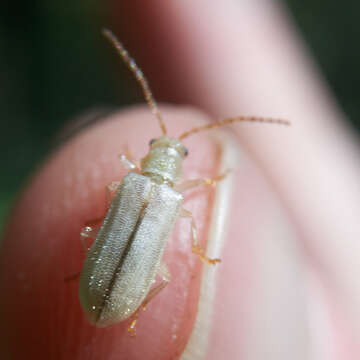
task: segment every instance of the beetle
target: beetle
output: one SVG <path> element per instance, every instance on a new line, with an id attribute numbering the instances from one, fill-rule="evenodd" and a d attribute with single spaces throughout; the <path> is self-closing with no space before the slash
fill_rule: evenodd
<path id="1" fill-rule="evenodd" d="M 99 228 L 87 226 L 81 232 L 82 241 L 90 236 L 95 238 L 87 254 L 80 277 L 79 288 L 80 303 L 90 323 L 99 327 L 111 325 L 134 316 L 128 330 L 134 335 L 139 309 L 144 306 L 168 284 L 170 275 L 162 261 L 162 257 L 166 242 L 179 215 L 191 219 L 192 239 L 192 251 L 208 264 L 217 264 L 221 259 L 209 259 L 197 241 L 195 223 L 191 213 L 183 209 L 183 196 L 181 192 L 196 186 L 214 185 L 227 175 L 223 174 L 214 179 L 202 179 L 190 180 L 180 183 L 182 162 L 189 153 L 181 141 L 194 133 L 241 121 L 250 121 L 288 124 L 286 120 L 254 117 L 238 117 L 226 119 L 195 128 L 185 132 L 176 138 L 169 137 L 164 123 L 147 81 L 140 69 L 111 31 L 106 29 L 102 32 L 114 46 L 141 86 L 150 109 L 159 122 L 162 134 L 159 138 L 151 140 L 148 154 L 137 164 L 133 162 L 125 155 L 121 155 L 121 161 L 131 171 L 118 183 L 114 182 L 108 188 L 109 193 L 115 193 L 102 224 Z M 152 288 L 157 272 L 163 278 L 160 284 Z"/>

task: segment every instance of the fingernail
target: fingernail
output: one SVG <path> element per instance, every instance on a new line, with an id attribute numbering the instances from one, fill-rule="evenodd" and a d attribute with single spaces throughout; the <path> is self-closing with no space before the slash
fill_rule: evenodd
<path id="1" fill-rule="evenodd" d="M 218 288 L 218 273 L 224 265 L 224 248 L 228 233 L 229 221 L 231 214 L 232 197 L 234 193 L 234 187 L 236 186 L 235 175 L 239 169 L 241 154 L 237 143 L 233 135 L 227 131 L 222 130 L 218 130 L 208 134 L 217 145 L 220 153 L 217 174 L 222 174 L 228 172 L 227 176 L 217 184 L 210 217 L 209 229 L 206 248 L 208 257 L 213 258 L 221 258 L 223 261 L 215 266 L 204 264 L 200 288 L 200 294 L 198 302 L 198 309 L 195 322 L 189 340 L 181 357 L 182 360 L 189 360 L 204 359 L 209 350 L 210 337 L 214 323 L 214 314 L 216 311 L 215 299 Z"/>
<path id="2" fill-rule="evenodd" d="M 182 356 L 182 360 L 213 360 L 221 358 L 237 359 L 241 358 L 255 360 L 262 359 L 266 356 L 276 359 L 285 358 L 307 359 L 310 352 L 310 336 L 308 331 L 305 277 L 303 270 L 304 265 L 298 243 L 297 233 L 280 201 L 254 161 L 249 157 L 236 138 L 219 132 L 220 146 L 222 150 L 221 169 L 231 168 L 232 172 L 219 186 L 216 191 L 208 241 L 209 252 L 215 251 L 223 260 L 216 268 L 204 267 L 199 300 L 199 305 L 194 327 L 188 343 Z"/>

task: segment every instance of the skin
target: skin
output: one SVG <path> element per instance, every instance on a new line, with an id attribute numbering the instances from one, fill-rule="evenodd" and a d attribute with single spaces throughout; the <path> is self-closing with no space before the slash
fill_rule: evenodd
<path id="1" fill-rule="evenodd" d="M 165 260 L 174 276 L 171 284 L 159 299 L 148 306 L 147 311 L 141 314 L 135 342 L 126 332 L 130 321 L 105 329 L 98 329 L 89 324 L 81 310 L 78 298 L 78 280 L 65 280 L 80 270 L 85 256 L 79 237 L 79 231 L 86 221 L 102 217 L 105 212 L 105 186 L 115 180 L 120 180 L 127 170 L 123 169 L 117 155 L 128 145 L 132 144 L 132 152 L 137 159 L 147 153 L 149 139 L 161 135 L 147 107 L 141 107 L 112 116 L 105 121 L 88 129 L 67 143 L 50 157 L 39 173 L 35 175 L 15 210 L 4 240 L 1 256 L 1 291 L 10 295 L 1 304 L 1 317 L 7 326 L 2 329 L 2 347 L 10 358 L 20 358 L 26 356 L 30 358 L 89 358 L 90 354 L 95 359 L 101 357 L 108 359 L 117 358 L 121 354 L 134 358 L 141 358 L 146 347 L 155 360 L 161 358 L 164 346 L 170 352 L 175 353 L 186 343 L 185 333 L 189 333 L 194 320 L 199 289 L 201 262 L 191 253 L 190 224 L 187 220 L 180 221 L 166 251 Z M 203 177 L 207 174 L 217 174 L 217 146 L 206 137 L 188 142 L 189 149 L 202 146 L 184 166 L 184 171 L 194 177 Z M 193 124 L 188 118 L 196 118 L 199 125 L 208 120 L 206 116 L 194 110 L 169 108 L 163 115 L 169 119 L 169 133 L 178 134 Z M 209 219 L 206 209 L 211 208 L 212 191 L 200 190 L 198 196 L 193 195 L 186 205 L 189 210 L 196 207 L 200 241 L 204 242 Z M 144 335 L 156 328 L 156 340 Z M 28 215 L 33 212 L 37 214 L 35 219 Z M 168 331 L 175 326 L 178 330 Z M 41 333 L 48 334 L 40 338 Z M 21 341 L 22 347 L 16 346 Z M 209 156 L 208 160 L 201 160 Z"/>
<path id="2" fill-rule="evenodd" d="M 127 32 L 139 36 L 128 41 L 118 25 L 122 41 L 139 47 L 132 52 L 149 78 L 155 94 L 166 100 L 192 104 L 203 109 L 214 118 L 240 114 L 254 114 L 284 117 L 293 121 L 292 129 L 265 126 L 241 125 L 232 127 L 235 137 L 234 143 L 241 160 L 233 173 L 234 183 L 226 240 L 219 256 L 223 261 L 216 269 L 215 292 L 209 326 L 203 334 L 207 346 L 202 347 L 201 338 L 192 338 L 184 353 L 196 317 L 204 309 L 204 302 L 199 303 L 201 264 L 185 245 L 189 232 L 188 221 L 180 221 L 166 251 L 165 260 L 173 274 L 172 282 L 141 316 L 137 339 L 130 339 L 126 334 L 126 323 L 105 329 L 96 329 L 86 323 L 77 299 L 77 282 L 65 282 L 64 278 L 79 271 L 84 255 L 77 237 L 84 221 L 102 216 L 104 209 L 104 186 L 124 175 L 116 156 L 127 143 L 136 157 L 144 156 L 149 138 L 158 136 L 159 132 L 147 110 L 138 108 L 118 114 L 87 129 L 63 145 L 33 177 L 13 212 L 4 239 L 0 261 L 0 317 L 1 347 L 11 359 L 175 359 L 181 357 L 188 359 L 358 359 L 360 352 L 359 343 L 354 335 L 360 331 L 360 289 L 357 278 L 360 251 L 358 217 L 360 207 L 358 149 L 354 136 L 344 123 L 342 115 L 322 81 L 281 8 L 268 1 L 259 6 L 232 2 L 208 3 L 185 0 L 180 3 L 164 2 L 121 5 L 115 2 L 113 14 L 118 14 L 118 6 L 126 6 Z M 186 140 L 190 155 L 184 163 L 184 172 L 189 177 L 215 176 L 219 169 L 221 147 L 206 133 Z M 187 208 L 194 210 L 202 242 L 206 241 L 211 224 L 214 189 L 192 191 Z M 162 111 L 172 135 L 210 120 L 203 113 L 189 108 L 167 108 Z M 142 44 L 158 44 L 151 52 Z M 117 18 L 114 23 L 125 24 Z"/>

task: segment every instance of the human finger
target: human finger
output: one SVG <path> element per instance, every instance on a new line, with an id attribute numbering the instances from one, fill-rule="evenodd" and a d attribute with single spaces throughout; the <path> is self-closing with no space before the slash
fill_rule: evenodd
<path id="1" fill-rule="evenodd" d="M 243 114 L 267 115 L 291 120 L 293 127 L 285 135 L 276 128 L 241 126 L 234 128 L 245 146 L 259 162 L 263 171 L 287 206 L 295 224 L 313 269 L 319 275 L 327 297 L 348 330 L 339 333 L 334 322 L 331 329 L 344 338 L 352 338 L 351 333 L 357 333 L 360 326 L 360 289 L 354 282 L 353 274 L 357 273 L 359 246 L 359 230 L 357 218 L 360 196 L 357 180 L 360 174 L 358 161 L 359 149 L 352 134 L 343 121 L 343 116 L 309 56 L 283 8 L 277 2 L 239 2 L 227 1 L 219 3 L 191 2 L 186 1 L 178 4 L 163 2 L 156 5 L 138 7 L 132 4 L 126 13 L 134 27 L 142 22 L 144 31 L 129 32 L 136 35 L 136 49 L 158 93 L 168 100 L 190 103 L 203 108 L 218 118 Z M 152 44 L 153 51 L 149 51 L 146 44 Z"/>
<path id="2" fill-rule="evenodd" d="M 146 311 L 140 314 L 136 339 L 131 338 L 127 333 L 128 321 L 108 328 L 96 328 L 88 323 L 80 307 L 78 296 L 78 282 L 65 280 L 80 270 L 85 257 L 79 239 L 79 231 L 86 221 L 103 216 L 105 209 L 105 186 L 112 181 L 121 179 L 124 174 L 117 156 L 127 144 L 137 157 L 146 153 L 149 139 L 159 136 L 147 109 L 135 109 L 123 112 L 87 129 L 68 141 L 54 153 L 34 176 L 25 190 L 12 214 L 3 243 L 0 260 L 1 315 L 2 321 L 0 327 L 2 352 L 11 359 L 30 359 L 109 359 L 122 357 L 132 359 L 168 359 L 181 356 L 193 358 L 194 352 L 205 356 L 209 349 L 206 344 L 212 341 L 214 329 L 223 332 L 225 341 L 219 348 L 223 354 L 228 347 L 227 354 L 236 356 L 244 351 L 237 337 L 229 337 L 229 332 L 241 333 L 243 324 L 248 321 L 248 314 L 244 313 L 244 303 L 252 302 L 253 285 L 252 272 L 263 272 L 264 278 L 273 279 L 275 274 L 267 275 L 267 266 L 275 257 L 258 256 L 256 249 L 263 246 L 263 232 L 247 236 L 250 227 L 259 217 L 258 206 L 260 202 L 267 204 L 270 215 L 268 231 L 272 233 L 279 257 L 283 258 L 282 247 L 289 248 L 288 242 L 283 241 L 293 234 L 280 205 L 258 175 L 254 166 L 239 149 L 235 139 L 197 135 L 186 142 L 191 154 L 183 169 L 189 178 L 215 176 L 222 167 L 233 168 L 233 174 L 215 189 L 194 190 L 185 202 L 186 208 L 192 210 L 198 227 L 200 241 L 214 255 L 222 258 L 223 262 L 215 268 L 205 267 L 202 274 L 200 260 L 191 253 L 189 223 L 181 219 L 168 243 L 164 258 L 172 274 L 172 282 L 148 306 Z M 298 315 L 305 308 L 298 287 L 289 293 L 288 286 L 297 275 L 298 261 L 278 261 L 282 281 L 277 281 L 278 286 L 287 288 L 279 303 L 292 303 L 287 309 L 294 322 L 302 321 Z M 177 134 L 207 121 L 206 116 L 194 110 L 169 108 L 164 113 L 171 134 Z M 254 247 L 241 239 L 250 237 L 258 245 Z M 261 265 L 255 267 L 250 258 L 258 259 Z M 252 202 L 256 192 L 259 202 Z M 244 188 L 238 185 L 240 181 L 244 182 Z M 232 176 L 243 180 L 230 180 Z M 295 259 L 297 252 L 291 247 Z M 249 190 L 245 183 L 253 185 Z M 242 222 L 237 218 L 242 213 Z"/>

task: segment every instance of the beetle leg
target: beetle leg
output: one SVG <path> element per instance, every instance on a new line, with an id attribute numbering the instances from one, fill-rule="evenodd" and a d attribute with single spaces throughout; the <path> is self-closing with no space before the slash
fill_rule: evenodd
<path id="1" fill-rule="evenodd" d="M 165 264 L 162 261 L 158 270 L 158 274 L 161 278 L 161 282 L 158 285 L 151 289 L 143 302 L 139 308 L 132 316 L 132 319 L 128 329 L 130 336 L 135 337 L 136 335 L 136 326 L 139 316 L 141 309 L 145 311 L 148 304 L 152 299 L 156 296 L 167 286 L 170 281 L 171 277 L 171 275 Z"/>
<path id="2" fill-rule="evenodd" d="M 183 217 L 191 219 L 192 244 L 192 252 L 200 257 L 201 260 L 209 264 L 215 265 L 216 263 L 221 262 L 221 260 L 217 258 L 212 259 L 207 257 L 205 254 L 205 250 L 199 245 L 197 237 L 197 230 L 195 222 L 193 216 L 191 212 L 183 208 L 181 210 L 180 216 Z"/>
<path id="3" fill-rule="evenodd" d="M 141 306 L 144 310 L 145 310 L 148 303 L 166 287 L 170 281 L 171 277 L 171 275 L 165 263 L 161 262 L 157 275 L 161 277 L 161 283 L 156 286 L 152 289 L 150 290 L 147 296 Z"/>
<path id="4" fill-rule="evenodd" d="M 125 154 L 121 154 L 119 155 L 122 165 L 128 170 L 133 170 L 140 171 L 140 165 L 139 161 L 135 160 L 134 159 L 128 146 L 126 146 L 125 150 Z"/>
<path id="5" fill-rule="evenodd" d="M 129 159 L 125 154 L 121 154 L 119 155 L 122 165 L 128 170 L 139 170 L 138 164 L 137 164 Z"/>
<path id="6" fill-rule="evenodd" d="M 87 222 L 81 230 L 80 235 L 80 240 L 82 244 L 85 254 L 87 253 L 90 247 L 89 240 L 95 238 L 99 230 L 104 219 L 104 217 L 96 219 Z M 106 204 L 105 202 L 106 212 L 109 207 L 118 188 L 121 183 L 120 181 L 114 181 L 110 183 L 110 184 L 106 186 Z M 80 277 L 80 273 L 76 273 L 65 278 L 65 282 L 75 280 Z"/>
<path id="7" fill-rule="evenodd" d="M 191 179 L 175 185 L 174 188 L 176 191 L 181 192 L 191 189 L 195 187 L 204 186 L 210 186 L 208 185 L 216 186 L 218 182 L 222 181 L 227 175 L 230 171 L 231 170 L 226 170 L 225 172 L 212 179 L 208 178 L 198 179 Z"/>
<path id="8" fill-rule="evenodd" d="M 106 188 L 106 209 L 108 209 L 115 195 L 118 188 L 121 183 L 120 181 L 112 181 Z"/>
<path id="9" fill-rule="evenodd" d="M 80 235 L 80 239 L 83 245 L 85 252 L 89 251 L 88 238 L 96 238 L 97 233 L 100 228 L 103 221 L 104 217 L 96 219 L 87 222 L 81 230 Z M 121 182 L 115 181 L 109 184 L 106 188 L 106 210 L 108 209 Z"/>
<path id="10" fill-rule="evenodd" d="M 86 223 L 84 227 L 81 229 L 80 236 L 80 240 L 82 244 L 84 251 L 85 255 L 87 253 L 90 247 L 89 244 L 89 239 L 96 237 L 98 230 L 100 229 L 101 223 L 104 219 L 97 219 Z M 64 281 L 67 282 L 74 281 L 72 280 L 77 280 L 80 276 L 80 272 L 73 274 L 65 277 Z"/>
<path id="11" fill-rule="evenodd" d="M 80 240 L 82 243 L 85 253 L 89 250 L 89 247 L 88 240 L 96 237 L 97 233 L 100 228 L 102 220 L 103 219 L 97 221 L 99 222 L 97 223 L 92 222 L 87 224 L 81 229 L 80 236 Z"/>

